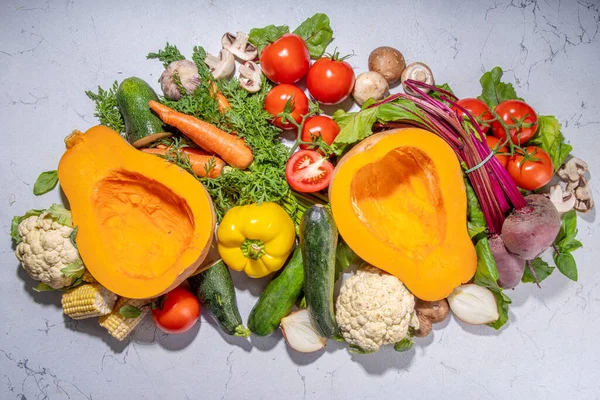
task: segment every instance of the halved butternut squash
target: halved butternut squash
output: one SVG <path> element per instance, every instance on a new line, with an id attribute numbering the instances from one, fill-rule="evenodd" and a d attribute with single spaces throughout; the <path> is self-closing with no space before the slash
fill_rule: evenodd
<path id="1" fill-rule="evenodd" d="M 208 253 L 216 222 L 212 202 L 204 187 L 186 171 L 156 156 L 144 153 L 132 147 L 116 132 L 104 126 L 96 126 L 84 133 L 76 131 L 65 140 L 67 149 L 60 161 L 58 171 L 60 184 L 70 203 L 74 225 L 77 229 L 76 243 L 83 262 L 94 277 L 105 287 L 118 295 L 130 298 L 151 298 L 166 292 L 177 286 L 197 269 Z"/>
<path id="2" fill-rule="evenodd" d="M 430 132 L 415 128 L 404 128 L 374 134 L 356 146 L 341 159 L 334 172 L 329 191 L 333 215 L 341 235 L 348 245 L 365 261 L 396 276 L 420 299 L 434 301 L 447 297 L 455 287 L 470 280 L 474 275 L 477 264 L 476 252 L 468 234 L 466 214 L 467 209 L 466 194 L 460 165 L 452 149 L 440 138 Z"/>

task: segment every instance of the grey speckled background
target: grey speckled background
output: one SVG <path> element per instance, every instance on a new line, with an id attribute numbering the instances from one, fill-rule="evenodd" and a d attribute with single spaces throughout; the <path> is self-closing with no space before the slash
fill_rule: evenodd
<path id="1" fill-rule="evenodd" d="M 588 161 L 595 179 L 600 168 L 598 145 L 600 114 L 597 98 L 600 88 L 600 5 L 597 0 L 561 1 L 399 1 L 395 2 L 253 1 L 242 2 L 206 1 L 2 1 L 0 7 L 0 100 L 1 137 L 6 151 L 1 158 L 0 229 L 0 399 L 349 399 L 353 398 L 600 399 L 600 274 L 598 270 L 600 226 L 593 214 L 580 221 L 580 236 L 585 248 L 575 253 L 580 269 L 580 281 L 574 284 L 556 273 L 543 284 L 543 290 L 525 284 L 510 294 L 514 303 L 510 313 L 511 323 L 500 331 L 464 325 L 453 319 L 435 328 L 434 334 L 422 340 L 406 355 L 388 348 L 373 356 L 353 356 L 333 342 L 324 353 L 303 356 L 288 349 L 279 334 L 270 338 L 245 341 L 223 337 L 210 319 L 203 318 L 193 331 L 181 336 L 169 336 L 155 330 L 149 319 L 127 343 L 116 343 L 93 321 L 72 322 L 64 319 L 54 293 L 35 294 L 31 290 L 33 283 L 19 267 L 10 247 L 9 228 L 11 216 L 61 200 L 57 191 L 36 199 L 30 192 L 39 172 L 55 168 L 63 149 L 62 138 L 75 128 L 86 129 L 95 123 L 92 104 L 83 92 L 135 74 L 155 84 L 161 70 L 160 62 L 144 60 L 147 53 L 161 47 L 168 39 L 189 56 L 195 43 L 216 52 L 224 31 L 244 30 L 272 23 L 295 25 L 318 10 L 330 15 L 339 50 L 357 54 L 350 60 L 358 72 L 365 70 L 369 51 L 380 44 L 399 47 L 409 61 L 424 61 L 432 67 L 439 82 L 450 82 L 459 96 L 478 95 L 480 73 L 497 65 L 505 67 L 507 78 L 517 83 L 518 93 L 544 113 L 557 115 L 578 156 Z M 240 308 L 246 318 L 260 288 L 236 274 Z"/>

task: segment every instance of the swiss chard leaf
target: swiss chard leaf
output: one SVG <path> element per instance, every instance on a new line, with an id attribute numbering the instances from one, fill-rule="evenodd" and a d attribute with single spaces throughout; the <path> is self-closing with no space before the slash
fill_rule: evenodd
<path id="1" fill-rule="evenodd" d="M 564 137 L 561 132 L 561 126 L 557 119 L 553 116 L 538 116 L 538 128 L 536 133 L 528 143 L 528 145 L 535 145 L 540 147 L 545 151 L 546 151 L 552 160 L 555 172 L 559 169 L 572 150 L 572 146 L 570 144 L 564 143 Z"/>
<path id="2" fill-rule="evenodd" d="M 34 184 L 33 191 L 34 195 L 38 196 L 46 193 L 54 189 L 58 183 L 58 179 L 57 170 L 50 171 L 42 172 L 39 176 Z"/>
<path id="3" fill-rule="evenodd" d="M 21 222 L 27 218 L 34 216 L 38 216 L 42 214 L 45 210 L 33 209 L 28 211 L 22 216 L 16 216 L 12 218 L 11 225 L 11 232 L 10 230 L 11 237 L 17 245 L 21 242 L 21 238 L 18 231 L 18 227 Z"/>
<path id="4" fill-rule="evenodd" d="M 278 39 L 283 35 L 289 32 L 289 27 L 285 25 L 279 26 L 269 25 L 263 28 L 254 28 L 250 30 L 249 37 L 249 42 L 255 46 L 258 50 L 260 54 L 265 47 Z"/>
<path id="5" fill-rule="evenodd" d="M 523 100 L 518 97 L 512 84 L 503 82 L 501 80 L 503 73 L 502 69 L 499 67 L 494 67 L 491 71 L 485 72 L 483 76 L 479 79 L 482 87 L 482 93 L 478 98 L 486 103 L 492 109 L 501 102 L 514 99 Z"/>
<path id="6" fill-rule="evenodd" d="M 536 283 L 536 277 L 537 279 L 537 283 L 540 283 L 553 273 L 555 268 L 551 266 L 540 258 L 539 257 L 529 262 L 529 265 L 533 270 L 535 274 L 535 278 L 528 267 L 525 268 L 522 280 L 523 283 Z"/>
<path id="7" fill-rule="evenodd" d="M 327 46 L 331 41 L 333 37 L 333 32 L 330 26 L 330 20 L 328 16 L 322 13 L 317 13 L 300 24 L 293 32 L 303 38 L 305 41 L 309 50 L 310 55 L 312 59 L 319 59 L 323 54 Z"/>

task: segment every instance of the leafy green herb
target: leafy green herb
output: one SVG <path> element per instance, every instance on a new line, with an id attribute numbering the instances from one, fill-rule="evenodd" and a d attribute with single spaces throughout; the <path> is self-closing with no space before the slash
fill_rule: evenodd
<path id="1" fill-rule="evenodd" d="M 578 233 L 577 226 L 576 210 L 571 210 L 563 215 L 560 230 L 554 243 L 554 256 L 553 256 L 556 266 L 561 273 L 573 281 L 577 281 L 578 277 L 578 273 L 575 260 L 571 253 L 582 246 L 581 242 L 575 239 Z"/>
<path id="2" fill-rule="evenodd" d="M 499 314 L 499 319 L 493 323 L 487 324 L 497 330 L 498 330 L 508 322 L 508 314 L 509 306 L 512 302 L 510 298 L 503 292 L 499 292 L 492 290 L 492 292 L 495 296 Z"/>
<path id="3" fill-rule="evenodd" d="M 559 271 L 568 278 L 574 281 L 578 281 L 578 273 L 576 263 L 574 258 L 570 252 L 566 252 L 562 253 L 554 252 L 554 261 Z"/>
<path id="4" fill-rule="evenodd" d="M 70 264 L 66 267 L 62 268 L 61 271 L 64 276 L 68 278 L 75 278 L 73 279 L 81 278 L 86 270 L 81 260 L 79 260 L 75 262 Z"/>
<path id="5" fill-rule="evenodd" d="M 57 290 L 42 282 L 41 281 L 38 285 L 33 288 L 34 291 L 39 292 L 44 292 Z"/>
<path id="6" fill-rule="evenodd" d="M 21 222 L 26 219 L 32 216 L 38 216 L 45 212 L 45 210 L 33 209 L 28 211 L 22 216 L 16 216 L 12 218 L 11 225 L 11 237 L 17 245 L 21 242 L 21 238 L 18 231 L 18 227 Z"/>
<path id="7" fill-rule="evenodd" d="M 319 59 L 323 54 L 327 46 L 331 41 L 333 37 L 333 32 L 330 26 L 330 21 L 328 16 L 322 13 L 317 13 L 300 24 L 293 32 L 303 38 L 305 41 L 309 50 L 310 55 L 312 59 Z"/>
<path id="8" fill-rule="evenodd" d="M 413 347 L 414 343 L 410 338 L 405 338 L 400 341 L 394 345 L 394 350 L 400 352 L 404 352 L 409 350 Z"/>
<path id="9" fill-rule="evenodd" d="M 522 283 L 540 283 L 553 273 L 555 268 L 551 266 L 539 257 L 529 262 L 529 267 L 526 267 L 522 278 Z M 530 268 L 534 270 L 535 276 L 531 272 Z"/>
<path id="10" fill-rule="evenodd" d="M 37 179 L 34 185 L 33 190 L 34 195 L 38 196 L 46 193 L 54 189 L 58 183 L 58 179 L 57 170 L 42 172 Z"/>
<path id="11" fill-rule="evenodd" d="M 489 71 L 484 73 L 480 80 L 482 88 L 482 93 L 478 98 L 486 103 L 492 109 L 501 102 L 514 99 L 523 100 L 518 97 L 512 84 L 503 82 L 501 80 L 503 73 L 502 69 L 500 67 L 496 67 Z"/>
<path id="12" fill-rule="evenodd" d="M 289 32 L 289 27 L 285 25 L 279 26 L 269 25 L 263 28 L 254 28 L 250 30 L 249 37 L 249 42 L 254 45 L 258 49 L 259 53 L 269 44 L 274 42 L 278 39 L 283 35 Z"/>
<path id="13" fill-rule="evenodd" d="M 142 313 L 142 312 L 139 308 L 129 305 L 122 305 L 124 306 L 120 307 L 119 312 L 123 317 L 128 318 L 134 318 L 139 317 Z"/>
<path id="14" fill-rule="evenodd" d="M 46 209 L 46 214 L 55 221 L 62 225 L 72 227 L 72 215 L 70 211 L 66 209 L 61 205 L 57 204 L 53 204 L 47 211 Z"/>
<path id="15" fill-rule="evenodd" d="M 121 133 L 125 131 L 125 125 L 124 120 L 119 108 L 116 96 L 116 93 L 118 89 L 118 84 L 115 80 L 112 87 L 107 91 L 98 86 L 98 92 L 94 94 L 91 90 L 84 93 L 96 104 L 94 116 L 98 117 L 100 124 L 107 126 L 117 132 Z"/>
<path id="16" fill-rule="evenodd" d="M 572 145 L 564 143 L 564 137 L 561 132 L 561 126 L 557 119 L 553 116 L 538 116 L 538 128 L 536 133 L 527 144 L 538 146 L 547 152 L 552 160 L 555 172 L 559 169 L 572 150 Z"/>
<path id="17" fill-rule="evenodd" d="M 180 52 L 176 46 L 171 45 L 167 42 L 164 49 L 160 50 L 156 53 L 149 53 L 146 58 L 149 59 L 157 59 L 163 62 L 163 66 L 166 68 L 170 63 L 175 61 L 184 60 L 185 58 Z"/>

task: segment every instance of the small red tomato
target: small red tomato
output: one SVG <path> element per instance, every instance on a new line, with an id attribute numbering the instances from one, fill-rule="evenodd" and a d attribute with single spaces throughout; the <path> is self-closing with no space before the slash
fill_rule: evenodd
<path id="1" fill-rule="evenodd" d="M 336 59 L 335 57 L 324 57 L 316 61 L 309 69 L 306 80 L 308 90 L 314 99 L 323 104 L 336 104 L 346 99 L 353 89 L 355 81 L 355 74 L 350 64 L 345 61 Z"/>
<path id="2" fill-rule="evenodd" d="M 535 146 L 529 146 L 524 149 L 528 155 L 526 158 L 523 154 L 515 154 L 508 159 L 507 171 L 518 187 L 527 190 L 535 190 L 540 188 L 547 184 L 552 178 L 554 171 L 552 160 L 546 152 L 540 148 Z"/>
<path id="3" fill-rule="evenodd" d="M 320 115 L 307 118 L 304 124 L 301 137 L 301 140 L 305 142 L 311 142 L 318 137 L 321 137 L 326 144 L 331 145 L 340 131 L 339 125 L 331 118 L 327 116 Z M 299 148 L 303 149 L 307 149 L 311 146 L 302 143 Z"/>
<path id="4" fill-rule="evenodd" d="M 260 64 L 263 72 L 267 78 L 276 83 L 283 84 L 291 84 L 299 80 L 307 74 L 310 63 L 310 54 L 306 44 L 300 36 L 293 34 L 286 34 L 263 49 L 260 55 Z"/>
<path id="5" fill-rule="evenodd" d="M 493 152 L 498 153 L 507 153 L 509 149 L 505 146 L 501 146 L 501 141 L 497 138 L 493 136 L 486 136 L 486 141 L 488 146 Z M 495 156 L 503 167 L 506 168 L 508 161 L 509 155 L 500 155 L 496 154 Z"/>
<path id="6" fill-rule="evenodd" d="M 299 192 L 309 193 L 321 190 L 328 186 L 334 169 L 333 165 L 325 158 L 317 152 L 313 150 L 300 150 L 291 156 L 286 165 L 286 177 L 288 182 L 293 189 Z"/>
<path id="7" fill-rule="evenodd" d="M 165 294 L 161 302 L 163 307 L 152 309 L 152 318 L 156 326 L 167 333 L 182 333 L 190 329 L 197 321 L 200 315 L 200 303 L 191 291 L 181 286 L 180 286 Z"/>
<path id="8" fill-rule="evenodd" d="M 291 107 L 289 111 L 292 117 L 297 123 L 301 122 L 303 116 L 308 113 L 308 100 L 303 91 L 294 85 L 286 84 L 282 84 L 276 86 L 270 90 L 265 99 L 265 110 L 274 116 L 272 123 L 280 128 L 288 130 L 297 128 L 295 126 L 287 121 L 282 121 L 281 117 L 275 117 L 277 115 L 281 113 L 285 110 L 285 106 L 289 103 Z"/>
<path id="9" fill-rule="evenodd" d="M 465 98 L 458 101 L 457 100 L 457 104 L 468 111 L 477 121 L 478 119 L 478 124 L 483 133 L 487 133 L 489 129 L 489 125 L 487 125 L 482 121 L 490 121 L 493 117 L 487 104 L 481 100 L 476 98 Z M 457 107 L 451 107 L 457 114 L 459 118 L 465 116 L 465 113 Z"/>
<path id="10" fill-rule="evenodd" d="M 507 100 L 497 105 L 494 110 L 506 125 L 514 125 L 515 121 L 522 120 L 524 124 L 531 125 L 527 127 L 522 126 L 520 129 L 514 128 L 508 129 L 512 142 L 518 145 L 526 143 L 536 132 L 538 125 L 538 119 L 537 115 L 531 106 L 524 102 L 519 100 Z M 506 138 L 506 132 L 500 121 L 494 121 L 491 125 L 493 135 L 504 141 Z"/>

